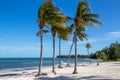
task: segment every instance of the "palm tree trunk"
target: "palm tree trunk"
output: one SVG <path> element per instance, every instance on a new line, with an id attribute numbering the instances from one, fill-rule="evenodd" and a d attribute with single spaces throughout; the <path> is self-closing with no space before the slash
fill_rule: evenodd
<path id="1" fill-rule="evenodd" d="M 40 46 L 41 44 L 40 53 L 40 61 L 39 65 L 38 74 L 37 73 L 38 76 L 42 74 L 41 70 L 42 68 L 42 50 L 43 44 L 42 37 L 43 39 L 42 28 L 40 31 Z"/>
<path id="2" fill-rule="evenodd" d="M 62 67 L 61 64 L 61 39 L 59 39 L 59 66 L 57 67 L 61 68 Z"/>
<path id="3" fill-rule="evenodd" d="M 75 35 L 74 33 L 75 37 L 75 61 L 74 70 L 73 74 L 77 74 L 78 73 L 77 70 L 77 29 L 75 27 Z"/>
<path id="4" fill-rule="evenodd" d="M 97 59 L 97 66 L 99 66 L 99 59 Z"/>
<path id="5" fill-rule="evenodd" d="M 52 63 L 53 61 L 52 66 L 53 64 L 52 68 L 52 72 L 55 74 L 56 74 L 55 69 L 55 36 L 53 36 L 53 58 Z"/>
<path id="6" fill-rule="evenodd" d="M 89 63 L 91 63 L 89 51 L 88 47 L 87 50 L 89 58 Z"/>
<path id="7" fill-rule="evenodd" d="M 68 62 L 67 66 L 70 66 L 70 57 L 72 49 L 74 43 L 72 43 L 69 54 Z"/>

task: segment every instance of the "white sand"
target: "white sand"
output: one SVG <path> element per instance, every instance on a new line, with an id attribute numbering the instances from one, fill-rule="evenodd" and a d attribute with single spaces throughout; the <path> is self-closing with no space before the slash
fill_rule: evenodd
<path id="1" fill-rule="evenodd" d="M 86 64 L 82 64 L 78 66 L 77 71 L 78 69 L 78 74 L 72 74 L 74 67 L 65 67 L 61 69 L 57 68 L 55 69 L 57 73 L 57 75 L 55 75 L 52 73 L 51 72 L 51 67 L 42 68 L 44 69 L 41 71 L 48 73 L 48 75 L 47 76 L 35 77 L 36 73 L 37 75 L 37 70 L 30 70 L 22 71 L 12 72 L 8 73 L 0 74 L 0 80 L 79 80 L 83 79 L 81 80 L 100 79 L 112 79 L 112 80 L 116 79 L 120 79 L 120 62 L 103 62 L 105 63 L 100 63 L 100 65 L 98 66 L 96 66 L 96 63 Z"/>

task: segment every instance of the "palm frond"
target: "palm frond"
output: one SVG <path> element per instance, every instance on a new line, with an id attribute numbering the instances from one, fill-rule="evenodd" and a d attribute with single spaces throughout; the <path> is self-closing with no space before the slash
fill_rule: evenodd
<path id="1" fill-rule="evenodd" d="M 86 48 L 92 48 L 90 43 L 87 43 L 86 46 Z"/>
<path id="2" fill-rule="evenodd" d="M 40 36 L 41 33 L 45 33 L 43 34 L 50 32 L 47 30 L 43 30 L 39 31 L 35 34 L 38 36 Z"/>
<path id="3" fill-rule="evenodd" d="M 50 31 L 46 30 L 42 30 L 42 33 L 48 33 Z"/>
<path id="4" fill-rule="evenodd" d="M 87 18 L 85 17 L 90 18 L 99 18 L 100 16 L 98 14 L 88 13 L 87 14 L 83 14 L 83 18 Z"/>
<path id="5" fill-rule="evenodd" d="M 87 19 L 89 23 L 89 21 L 90 21 L 94 23 L 103 25 L 103 23 L 101 21 L 94 18 L 89 18 Z"/>
<path id="6" fill-rule="evenodd" d="M 91 10 L 87 1 L 85 0 L 84 0 L 80 2 L 79 3 L 77 7 L 76 19 L 77 17 L 81 18 L 82 14 L 86 13 L 91 12 Z"/>

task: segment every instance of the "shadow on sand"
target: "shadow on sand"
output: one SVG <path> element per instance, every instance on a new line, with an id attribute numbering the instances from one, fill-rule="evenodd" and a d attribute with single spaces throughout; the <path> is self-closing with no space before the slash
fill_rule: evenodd
<path id="1" fill-rule="evenodd" d="M 54 78 L 48 77 L 42 77 L 34 79 L 35 80 L 89 80 L 102 79 L 102 80 L 104 79 L 107 80 L 105 79 L 113 80 L 109 78 L 105 78 L 100 76 L 88 76 L 77 78 L 69 77 L 63 76 L 59 76 L 57 77 L 52 77 Z"/>
<path id="2" fill-rule="evenodd" d="M 2 74 L 4 75 L 0 75 L 0 77 L 11 77 L 18 76 L 22 76 L 19 74 Z"/>

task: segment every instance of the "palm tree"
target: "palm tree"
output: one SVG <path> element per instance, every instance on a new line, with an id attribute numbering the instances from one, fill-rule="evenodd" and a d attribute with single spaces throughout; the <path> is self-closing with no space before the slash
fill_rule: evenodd
<path id="1" fill-rule="evenodd" d="M 51 31 L 53 39 L 53 58 L 52 62 L 53 66 L 52 67 L 52 71 L 55 75 L 56 74 L 55 69 L 55 38 L 57 32 L 58 34 L 61 29 L 64 29 L 64 24 L 65 24 L 68 19 L 69 21 L 69 17 L 66 16 L 60 13 L 60 12 L 57 7 L 57 10 L 55 9 L 56 10 L 54 14 L 52 15 L 49 23 L 51 26 Z M 56 7 L 55 6 L 55 8 L 56 8 Z M 61 32 L 62 32 L 62 31 L 61 30 Z"/>
<path id="2" fill-rule="evenodd" d="M 73 74 L 77 74 L 77 37 L 81 40 L 87 39 L 87 34 L 84 33 L 86 27 L 90 25 L 96 26 L 96 23 L 102 24 L 97 18 L 99 17 L 98 14 L 93 14 L 89 5 L 87 1 L 86 0 L 82 0 L 82 1 L 78 3 L 76 14 L 75 18 L 74 19 L 74 33 L 75 41 L 74 39 L 75 45 L 75 62 Z"/>
<path id="3" fill-rule="evenodd" d="M 69 36 L 72 32 L 72 27 L 67 27 L 69 26 L 65 27 L 65 29 L 62 29 L 58 31 L 59 44 L 59 66 L 57 67 L 62 68 L 61 63 L 61 40 L 69 40 Z"/>
<path id="4" fill-rule="evenodd" d="M 38 76 L 42 74 L 41 70 L 42 66 L 42 57 L 43 51 L 42 53 L 43 49 L 43 32 L 47 32 L 47 31 L 42 29 L 49 23 L 51 16 L 50 15 L 54 14 L 54 6 L 52 2 L 50 1 L 52 0 L 45 0 L 47 1 L 43 3 L 40 7 L 38 11 L 38 20 L 37 21 L 39 25 L 39 29 L 40 29 L 37 34 L 41 35 L 40 36 L 40 61 L 39 65 L 38 74 L 35 76 Z"/>
<path id="5" fill-rule="evenodd" d="M 55 69 L 55 40 L 56 32 L 57 34 L 58 32 L 60 36 L 58 37 L 61 37 L 62 35 L 61 36 L 59 32 L 60 32 L 62 31 L 60 30 L 65 28 L 61 25 L 57 26 L 54 25 L 56 24 L 52 24 L 51 31 L 53 39 L 53 58 L 52 63 L 53 61 L 52 65 L 53 64 L 52 68 L 52 72 L 55 74 L 56 74 Z M 64 39 L 68 38 L 66 37 L 64 37 Z M 59 51 L 60 49 L 60 44 L 59 46 Z M 63 32 L 64 34 L 64 31 Z M 59 43 L 60 43 L 60 42 L 59 41 Z M 63 37 L 62 37 L 62 38 L 63 38 Z"/>
<path id="6" fill-rule="evenodd" d="M 87 43 L 86 46 L 89 58 L 89 62 L 91 63 L 90 57 L 89 50 L 91 47 L 90 43 Z"/>
<path id="7" fill-rule="evenodd" d="M 106 60 L 106 56 L 104 52 L 100 52 L 98 53 L 97 51 L 96 55 L 97 59 L 97 66 L 99 66 L 99 61 L 100 63 L 99 59 L 101 59 Z"/>
<path id="8" fill-rule="evenodd" d="M 54 5 L 52 2 L 52 0 L 45 0 L 47 1 L 43 3 L 39 9 L 38 14 L 39 23 L 40 27 L 40 32 L 39 30 L 40 34 L 41 44 L 40 61 L 38 75 L 42 74 L 41 73 L 42 61 L 42 28 L 43 30 L 44 26 L 47 26 L 44 24 L 47 24 L 51 26 L 51 31 L 53 38 L 53 58 L 52 62 L 53 62 L 52 72 L 56 74 L 55 70 L 54 66 L 55 68 L 55 36 L 57 32 L 57 29 L 58 31 L 60 27 L 61 29 L 63 25 L 63 23 L 65 23 L 68 18 L 62 14 L 60 12 L 59 8 L 55 6 Z"/>

